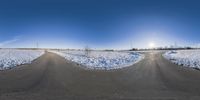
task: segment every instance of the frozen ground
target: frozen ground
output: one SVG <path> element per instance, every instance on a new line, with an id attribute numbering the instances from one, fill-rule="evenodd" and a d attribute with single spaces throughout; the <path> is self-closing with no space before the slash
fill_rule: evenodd
<path id="1" fill-rule="evenodd" d="M 190 67 L 197 68 L 199 69 L 200 67 L 200 50 L 179 50 L 177 51 L 170 51 L 166 52 L 163 56 L 168 59 L 174 63 L 178 64 L 179 65 Z"/>
<path id="2" fill-rule="evenodd" d="M 124 67 L 129 66 L 139 61 L 144 58 L 144 55 L 140 54 L 141 53 L 131 52 L 122 52 L 104 51 L 92 51 L 87 54 L 85 51 L 69 51 L 65 50 L 67 51 L 49 51 L 64 57 L 66 59 L 70 61 L 72 61 L 82 65 L 87 68 L 92 69 L 101 69 L 105 70 L 116 69 Z"/>
<path id="3" fill-rule="evenodd" d="M 8 69 L 18 65 L 29 63 L 43 54 L 44 54 L 44 51 L 42 50 L 25 50 L 9 49 L 0 49 L 0 70 Z"/>

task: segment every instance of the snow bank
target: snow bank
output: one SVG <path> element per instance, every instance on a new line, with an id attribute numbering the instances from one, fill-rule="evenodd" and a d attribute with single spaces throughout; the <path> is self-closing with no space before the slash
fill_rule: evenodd
<path id="1" fill-rule="evenodd" d="M 43 54 L 44 54 L 44 51 L 42 50 L 25 50 L 9 49 L 0 49 L 0 70 L 8 69 L 14 67 L 18 65 L 29 63 Z"/>
<path id="2" fill-rule="evenodd" d="M 128 66 L 129 66 L 139 61 L 145 57 L 139 53 L 133 52 L 121 52 L 103 51 L 92 51 L 88 54 L 90 55 L 86 55 L 85 51 L 71 51 L 67 50 L 65 51 L 49 51 L 64 57 L 66 59 L 70 61 L 72 61 L 82 65 L 87 68 L 92 69 L 99 69 L 106 70 L 122 68 Z"/>
<path id="3" fill-rule="evenodd" d="M 166 52 L 163 56 L 168 59 L 174 63 L 178 64 L 179 65 L 190 67 L 197 68 L 199 69 L 200 67 L 200 50 L 179 50 L 177 51 L 170 51 Z"/>

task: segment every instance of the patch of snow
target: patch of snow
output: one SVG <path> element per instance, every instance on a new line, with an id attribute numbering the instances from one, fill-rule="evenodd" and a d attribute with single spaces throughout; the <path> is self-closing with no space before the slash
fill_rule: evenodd
<path id="1" fill-rule="evenodd" d="M 198 68 L 199 70 L 200 66 L 200 50 L 179 50 L 175 51 L 169 51 L 162 55 L 165 57 L 165 58 L 171 61 L 176 64 L 189 67 Z"/>
<path id="2" fill-rule="evenodd" d="M 0 49 L 0 70 L 9 69 L 18 65 L 29 63 L 30 63 L 35 59 L 39 57 L 44 54 L 44 51 L 42 50 L 26 50 L 10 49 Z"/>
<path id="3" fill-rule="evenodd" d="M 128 66 L 132 65 L 132 64 L 136 63 L 145 57 L 141 54 L 136 52 L 125 52 L 107 51 L 90 51 L 89 55 L 85 55 L 87 54 L 85 51 L 81 50 L 66 50 L 64 51 L 49 51 L 55 53 L 61 56 L 70 61 L 78 63 L 78 64 L 82 65 L 87 68 L 92 69 L 99 69 L 106 70 L 122 68 Z"/>

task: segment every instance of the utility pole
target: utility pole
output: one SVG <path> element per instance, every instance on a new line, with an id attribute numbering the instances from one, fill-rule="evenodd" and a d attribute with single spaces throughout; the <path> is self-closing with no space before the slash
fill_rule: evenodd
<path id="1" fill-rule="evenodd" d="M 39 43 L 37 41 L 36 46 L 36 48 L 39 48 Z"/>
<path id="2" fill-rule="evenodd" d="M 176 41 L 174 44 L 174 48 L 178 48 Z"/>
<path id="3" fill-rule="evenodd" d="M 132 42 L 131 40 L 130 47 L 131 45 L 131 51 L 133 49 Z"/>

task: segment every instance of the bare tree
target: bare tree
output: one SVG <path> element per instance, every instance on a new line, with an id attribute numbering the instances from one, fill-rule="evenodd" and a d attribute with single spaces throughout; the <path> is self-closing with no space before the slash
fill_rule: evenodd
<path id="1" fill-rule="evenodd" d="M 90 50 L 89 45 L 88 47 L 86 44 L 85 48 L 84 52 L 85 50 L 85 54 L 88 58 L 91 52 L 91 48 Z"/>

